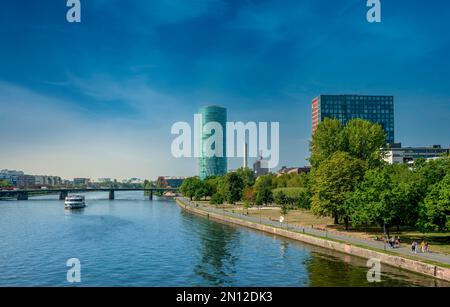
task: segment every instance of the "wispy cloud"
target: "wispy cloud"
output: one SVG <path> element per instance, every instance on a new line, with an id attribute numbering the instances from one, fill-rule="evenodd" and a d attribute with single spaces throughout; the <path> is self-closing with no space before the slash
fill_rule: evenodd
<path id="1" fill-rule="evenodd" d="M 147 126 L 117 119 L 110 119 L 101 121 L 97 119 L 93 120 L 86 116 L 82 108 L 72 107 L 73 103 L 43 96 L 27 89 L 6 83 L 0 81 L 0 131 L 5 131 L 2 135 L 2 144 L 0 152 L 1 168 L 18 168 L 34 174 L 50 173 L 68 178 L 79 176 L 88 176 L 94 178 L 106 176 L 124 178 L 134 177 L 153 178 L 161 174 L 174 174 L 172 166 L 177 167 L 177 172 L 188 174 L 195 172 L 195 164 L 188 160 L 180 161 L 173 159 L 170 153 L 170 145 L 171 139 L 170 130 L 162 131 L 151 124 Z"/>
<path id="2" fill-rule="evenodd" d="M 227 106 L 231 120 L 281 122 L 281 164 L 302 165 L 309 154 L 305 141 L 311 134 L 310 102 L 313 97 L 325 93 L 391 94 L 396 96 L 396 127 L 400 141 L 411 144 L 427 144 L 432 134 L 436 143 L 448 143 L 449 115 L 445 111 L 449 105 L 450 38 L 441 32 L 449 27 L 448 13 L 450 3 L 401 0 L 383 2 L 382 24 L 368 24 L 365 18 L 367 9 L 365 1 L 357 0 L 331 1 L 327 0 L 191 0 L 138 0 L 125 2 L 121 0 L 95 0 L 83 2 L 83 23 L 76 25 L 65 22 L 66 7 L 51 0 L 27 1 L 26 9 L 21 1 L 7 1 L 0 11 L 0 30 L 2 41 L 0 54 L 0 97 L 0 128 L 8 132 L 0 148 L 0 162 L 5 167 L 50 169 L 70 176 L 83 173 L 106 176 L 173 174 L 195 174 L 195 161 L 171 160 L 169 151 L 171 138 L 170 127 L 176 121 L 190 121 L 200 105 L 219 104 Z M 412 113 L 429 106 L 428 112 Z M 113 166 L 118 161 L 124 166 L 119 169 Z M 410 118 L 414 120 L 415 125 L 407 124 Z M 75 161 L 68 165 L 65 160 Z"/>

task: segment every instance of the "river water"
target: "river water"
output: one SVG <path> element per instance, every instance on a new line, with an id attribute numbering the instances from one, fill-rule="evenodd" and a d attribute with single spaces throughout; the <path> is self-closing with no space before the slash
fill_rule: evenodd
<path id="1" fill-rule="evenodd" d="M 81 286 L 301 286 L 449 286 L 436 280 L 382 265 L 382 283 L 367 283 L 366 260 L 334 252 L 237 226 L 223 224 L 184 212 L 172 201 L 161 199 L 147 200 L 141 192 L 116 192 L 116 200 L 108 201 L 106 193 L 86 193 L 87 208 L 77 211 L 65 211 L 63 202 L 57 200 L 57 196 L 44 196 L 34 197 L 27 201 L 0 201 L 0 286 L 75 286 L 67 281 L 67 259 L 78 258 L 81 266 Z"/>

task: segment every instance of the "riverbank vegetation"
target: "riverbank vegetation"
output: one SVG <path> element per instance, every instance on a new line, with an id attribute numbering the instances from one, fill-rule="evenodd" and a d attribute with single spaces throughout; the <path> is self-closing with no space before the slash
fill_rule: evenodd
<path id="1" fill-rule="evenodd" d="M 0 188 L 9 188 L 14 186 L 9 182 L 10 181 L 5 180 L 0 180 Z"/>
<path id="2" fill-rule="evenodd" d="M 311 155 L 310 160 L 312 168 L 310 174 L 291 174 L 279 175 L 269 174 L 255 179 L 251 170 L 241 168 L 222 177 L 212 177 L 202 181 L 197 178 L 190 178 L 184 181 L 180 191 L 186 196 L 194 200 L 208 201 L 212 205 L 221 205 L 227 203 L 250 214 L 256 211 L 248 209 L 272 206 L 276 206 L 276 213 L 263 210 L 271 219 L 273 214 L 287 216 L 292 223 L 299 218 L 301 223 L 309 223 L 313 218 L 317 226 L 318 219 L 322 219 L 328 226 L 343 230 L 370 233 L 381 231 L 388 236 L 393 229 L 397 233 L 403 230 L 405 234 L 412 239 L 423 233 L 439 233 L 439 244 L 450 244 L 450 157 L 444 157 L 434 160 L 416 160 L 414 164 L 390 165 L 384 162 L 382 148 L 385 144 L 385 135 L 382 126 L 358 119 L 353 120 L 343 127 L 338 120 L 327 119 L 318 126 L 311 143 Z M 305 216 L 305 221 L 301 220 L 300 216 Z"/>

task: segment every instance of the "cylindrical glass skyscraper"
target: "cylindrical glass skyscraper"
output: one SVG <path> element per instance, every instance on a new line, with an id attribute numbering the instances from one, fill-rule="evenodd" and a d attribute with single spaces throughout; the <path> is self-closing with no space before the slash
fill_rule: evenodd
<path id="1" fill-rule="evenodd" d="M 227 111 L 225 108 L 218 106 L 207 106 L 200 109 L 199 112 L 201 116 L 200 135 L 200 144 L 199 173 L 200 180 L 212 176 L 221 176 L 227 173 L 226 139 L 226 133 Z M 210 129 L 216 124 L 222 128 L 222 137 L 220 137 L 220 131 L 215 131 L 215 129 Z M 220 151 L 222 154 L 211 156 L 211 151 Z M 215 142 L 211 142 L 212 139 L 218 142 L 222 141 L 222 145 Z M 223 150 L 219 150 L 221 146 Z"/>

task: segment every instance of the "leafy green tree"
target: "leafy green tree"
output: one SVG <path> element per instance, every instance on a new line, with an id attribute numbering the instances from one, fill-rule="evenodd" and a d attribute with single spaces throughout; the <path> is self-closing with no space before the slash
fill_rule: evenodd
<path id="1" fill-rule="evenodd" d="M 224 203 L 225 199 L 221 193 L 215 193 L 211 198 L 210 200 L 210 204 L 217 205 L 222 205 Z"/>
<path id="2" fill-rule="evenodd" d="M 243 192 L 243 198 L 244 204 L 249 204 L 250 206 L 250 207 L 254 205 L 256 199 L 256 195 L 254 190 L 253 187 L 246 187 Z"/>
<path id="3" fill-rule="evenodd" d="M 294 200 L 295 200 L 294 205 L 295 205 L 299 208 L 304 209 L 310 209 L 311 207 L 311 194 L 308 189 L 302 189 L 302 190 L 299 194 Z"/>
<path id="4" fill-rule="evenodd" d="M 218 191 L 218 187 L 220 182 L 222 179 L 222 177 L 216 176 L 212 176 L 214 177 L 209 177 L 207 178 L 203 181 L 206 185 L 206 187 L 208 191 L 208 196 L 210 196 L 210 197 Z"/>
<path id="5" fill-rule="evenodd" d="M 418 218 L 418 209 L 419 205 L 423 200 L 426 195 L 423 194 L 422 189 L 418 183 L 420 180 L 420 174 L 413 170 L 409 165 L 401 164 L 396 164 L 392 165 L 388 165 L 384 166 L 387 170 L 392 180 L 392 182 L 395 188 L 401 191 L 404 196 L 403 201 L 397 204 L 397 215 L 394 222 L 398 227 L 402 225 L 411 226 L 415 226 Z"/>
<path id="6" fill-rule="evenodd" d="M 144 180 L 143 187 L 145 189 L 151 189 L 153 186 L 152 182 L 148 180 Z M 109 187 L 110 185 L 110 183 L 105 183 L 104 185 L 105 187 Z M 145 191 L 144 193 L 145 195 L 149 195 L 150 193 L 150 191 Z"/>
<path id="7" fill-rule="evenodd" d="M 296 207 L 306 209 L 310 209 L 311 201 L 311 195 L 309 192 L 308 188 L 280 188 L 273 190 L 273 192 L 275 196 L 275 202 L 278 203 L 276 198 L 278 193 L 279 192 L 283 192 L 285 195 L 286 199 L 285 199 L 288 204 L 292 207 Z"/>
<path id="8" fill-rule="evenodd" d="M 420 209 L 420 217 L 418 223 L 419 228 L 424 231 L 432 231 L 436 230 L 443 231 L 450 229 L 450 173 L 448 173 L 441 182 L 435 184 L 431 191 L 427 196 L 423 204 Z"/>
<path id="9" fill-rule="evenodd" d="M 181 193 L 185 196 L 190 198 L 191 201 L 196 196 L 197 190 L 201 188 L 202 187 L 202 183 L 200 179 L 196 177 L 192 177 L 184 180 L 180 188 Z"/>
<path id="10" fill-rule="evenodd" d="M 226 174 L 223 181 L 224 189 L 224 195 L 226 199 L 229 203 L 234 204 L 242 199 L 242 195 L 244 187 L 244 182 L 241 176 L 240 175 L 234 172 L 233 172 Z"/>
<path id="11" fill-rule="evenodd" d="M 243 179 L 244 187 L 252 187 L 255 183 L 255 178 L 254 174 L 252 170 L 248 168 L 240 168 L 236 170 L 236 174 L 241 177 L 242 181 Z"/>
<path id="12" fill-rule="evenodd" d="M 374 168 L 382 165 L 383 151 L 380 149 L 386 146 L 386 136 L 382 127 L 378 124 L 360 119 L 354 119 L 349 122 L 343 127 L 337 119 L 326 119 L 319 124 L 313 138 L 311 145 L 311 156 L 310 161 L 313 168 L 317 168 L 324 162 L 337 152 L 346 152 L 356 158 L 367 161 L 369 168 Z"/>
<path id="13" fill-rule="evenodd" d="M 275 178 L 274 177 L 275 183 L 276 188 L 287 188 L 288 184 L 288 179 L 289 181 L 290 174 L 284 174 Z"/>
<path id="14" fill-rule="evenodd" d="M 285 204 L 288 204 L 289 201 L 287 195 L 281 190 L 279 191 L 277 191 L 274 195 L 274 201 L 277 205 L 281 206 Z"/>
<path id="15" fill-rule="evenodd" d="M 217 187 L 216 178 L 209 178 L 211 179 L 206 179 L 197 183 L 197 190 L 194 197 L 197 201 L 203 198 L 206 201 L 208 197 L 212 197 L 217 191 Z"/>
<path id="16" fill-rule="evenodd" d="M 431 191 L 436 183 L 440 182 L 446 175 L 450 173 L 450 158 L 440 158 L 440 159 L 428 161 L 420 165 L 417 169 L 418 176 L 417 181 L 419 187 L 424 195 Z"/>
<path id="17" fill-rule="evenodd" d="M 411 169 L 406 166 L 409 170 L 408 175 L 410 177 L 405 180 L 406 176 L 399 169 L 393 170 L 394 180 L 402 180 L 401 184 L 405 186 L 405 193 L 408 197 L 408 201 L 402 211 L 404 213 L 403 218 L 403 224 L 414 226 L 417 224 L 418 227 L 425 231 L 427 229 L 425 216 L 424 203 L 426 197 L 433 189 L 437 183 L 441 182 L 446 175 L 450 173 L 450 159 L 445 157 L 435 160 L 427 161 L 423 159 L 416 160 Z"/>
<path id="18" fill-rule="evenodd" d="M 256 199 L 255 200 L 257 206 L 261 206 L 265 204 L 269 204 L 273 202 L 273 195 L 272 191 L 273 185 L 273 176 L 269 174 L 270 175 L 266 175 L 259 177 L 255 184 Z"/>
<path id="19" fill-rule="evenodd" d="M 303 182 L 303 190 L 300 194 L 297 199 L 296 204 L 299 208 L 308 209 L 312 208 L 311 207 L 312 191 L 314 182 L 313 180 L 314 178 L 311 172 L 308 174 L 302 174 Z"/>
<path id="20" fill-rule="evenodd" d="M 311 156 L 310 161 L 313 168 L 317 167 L 323 162 L 330 158 L 333 154 L 344 149 L 344 141 L 342 131 L 343 128 L 339 120 L 326 118 L 324 121 L 319 124 L 313 136 L 311 144 Z"/>
<path id="21" fill-rule="evenodd" d="M 308 173 L 302 173 L 300 174 L 293 174 L 291 178 L 289 179 L 287 183 L 287 187 L 292 187 L 307 188 L 310 180 L 310 174 Z"/>
<path id="22" fill-rule="evenodd" d="M 202 200 L 202 199 L 206 200 L 206 198 L 210 195 L 210 191 L 208 183 L 204 181 L 199 181 L 197 184 L 194 196 L 195 201 L 196 200 Z"/>
<path id="23" fill-rule="evenodd" d="M 305 173 L 301 173 L 303 174 L 284 174 L 280 176 L 275 177 L 274 180 L 274 184 L 276 188 L 301 188 L 306 187 L 309 175 Z"/>
<path id="24" fill-rule="evenodd" d="M 360 119 L 353 119 L 344 127 L 342 132 L 344 141 L 345 151 L 349 153 L 353 156 L 368 162 L 369 168 L 379 167 L 382 163 L 382 159 L 384 155 L 382 149 L 386 144 L 386 134 L 381 125 Z"/>
<path id="25" fill-rule="evenodd" d="M 248 216 L 248 209 L 255 205 L 256 195 L 254 191 L 253 187 L 246 187 L 243 192 L 244 210 L 245 208 Z"/>
<path id="26" fill-rule="evenodd" d="M 334 217 L 335 223 L 338 224 L 340 218 L 344 219 L 348 227 L 348 217 L 344 205 L 348 194 L 354 191 L 357 185 L 363 179 L 366 168 L 366 162 L 353 157 L 349 154 L 344 152 L 337 152 L 329 159 L 322 163 L 316 171 L 314 181 L 312 201 L 312 212 L 317 215 L 322 216 L 330 215 Z"/>
<path id="27" fill-rule="evenodd" d="M 5 180 L 0 180 L 0 188 L 7 188 L 12 187 L 12 185 L 9 181 Z"/>
<path id="28" fill-rule="evenodd" d="M 282 215 L 282 216 L 286 217 L 290 211 L 291 209 L 290 205 L 288 204 L 290 203 L 285 203 L 281 204 L 281 211 L 280 211 Z"/>
<path id="29" fill-rule="evenodd" d="M 293 200 L 293 198 L 288 196 L 281 190 L 277 191 L 274 195 L 274 200 L 276 204 L 280 206 L 280 211 L 281 215 L 285 218 L 287 224 L 287 216 L 291 208 Z"/>
<path id="30" fill-rule="evenodd" d="M 387 167 L 383 168 L 370 170 L 365 175 L 364 180 L 355 192 L 351 193 L 347 198 L 345 205 L 347 214 L 350 218 L 352 225 L 357 227 L 358 226 L 370 224 L 377 224 L 383 227 L 385 234 L 389 235 L 390 228 L 402 213 L 403 204 L 408 200 L 401 185 L 395 183 L 392 179 L 390 172 L 393 168 Z"/>

